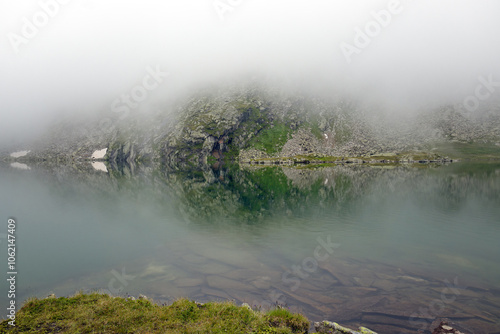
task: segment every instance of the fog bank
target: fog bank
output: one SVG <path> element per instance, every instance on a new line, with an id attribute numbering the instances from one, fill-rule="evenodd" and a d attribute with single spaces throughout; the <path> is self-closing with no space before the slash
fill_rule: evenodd
<path id="1" fill-rule="evenodd" d="M 173 98 L 199 83 L 212 84 L 254 75 L 312 92 L 336 95 L 345 95 L 369 104 L 383 105 L 402 113 L 409 113 L 425 106 L 447 103 L 487 103 L 490 95 L 500 92 L 500 41 L 498 37 L 500 2 L 496 1 L 333 1 L 277 0 L 272 2 L 261 0 L 193 0 L 188 2 L 149 0 L 102 1 L 92 0 L 29 0 L 20 2 L 1 1 L 0 6 L 0 103 L 0 142 L 5 145 L 15 139 L 38 135 L 46 124 L 63 115 L 74 117 L 92 113 L 106 112 L 128 103 L 137 103 L 139 108 L 161 107 L 162 101 Z M 126 103 L 126 96 L 134 94 L 135 98 Z"/>

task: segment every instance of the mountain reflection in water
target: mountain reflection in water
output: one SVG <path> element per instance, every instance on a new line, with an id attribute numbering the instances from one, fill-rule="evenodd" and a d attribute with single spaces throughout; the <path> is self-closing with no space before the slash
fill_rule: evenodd
<path id="1" fill-rule="evenodd" d="M 342 165 L 312 168 L 228 166 L 167 168 L 153 165 L 99 165 L 96 169 L 90 162 L 77 165 L 30 165 L 22 169 L 0 164 L 2 213 L 18 220 L 19 301 L 33 295 L 67 295 L 79 290 L 106 289 L 120 295 L 143 293 L 159 302 L 169 302 L 178 297 L 186 297 L 200 301 L 228 299 L 265 307 L 277 302 L 302 312 L 313 321 L 328 319 L 349 326 L 363 325 L 382 333 L 429 331 L 434 320 L 444 317 L 475 333 L 500 332 L 500 266 L 497 261 L 500 254 L 500 163 L 456 163 L 444 166 L 380 166 Z M 0 266 L 5 267 L 7 259 L 1 258 Z M 328 250 L 328 242 L 336 246 Z"/>

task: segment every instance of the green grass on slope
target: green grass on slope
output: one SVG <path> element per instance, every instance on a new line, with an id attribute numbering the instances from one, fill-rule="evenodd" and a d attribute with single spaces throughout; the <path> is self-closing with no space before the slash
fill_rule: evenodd
<path id="1" fill-rule="evenodd" d="M 5 320 L 0 323 L 0 333 L 223 333 L 305 333 L 309 327 L 309 321 L 303 316 L 299 314 L 293 314 L 287 310 L 281 309 L 272 310 L 266 313 L 253 311 L 246 307 L 239 307 L 230 302 L 212 302 L 204 304 L 199 304 L 185 299 L 181 299 L 168 306 L 160 306 L 146 300 L 129 300 L 119 297 L 111 297 L 107 295 L 94 293 L 90 294 L 78 294 L 72 297 L 67 297 L 28 300 L 16 315 L 16 327 L 8 325 L 9 320 Z"/>
<path id="2" fill-rule="evenodd" d="M 258 135 L 252 139 L 252 140 L 249 144 L 249 146 L 259 150 L 264 151 L 269 154 L 271 154 L 279 152 L 285 144 L 291 137 L 292 130 L 288 126 L 284 124 L 278 124 L 273 127 L 265 129 L 258 133 Z"/>

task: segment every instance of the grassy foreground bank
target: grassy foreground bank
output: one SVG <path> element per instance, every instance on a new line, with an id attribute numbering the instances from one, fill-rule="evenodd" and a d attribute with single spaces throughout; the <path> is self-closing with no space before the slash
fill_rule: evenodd
<path id="1" fill-rule="evenodd" d="M 70 297 L 32 299 L 26 302 L 22 308 L 16 313 L 15 327 L 9 325 L 10 318 L 0 323 L 0 333 L 218 333 L 222 332 L 233 333 L 306 333 L 310 324 L 306 317 L 299 314 L 294 314 L 285 309 L 276 309 L 265 312 L 253 311 L 244 306 L 237 306 L 230 302 L 212 302 L 201 304 L 185 299 L 181 299 L 168 306 L 160 306 L 148 300 L 133 300 L 96 293 L 80 294 Z"/>

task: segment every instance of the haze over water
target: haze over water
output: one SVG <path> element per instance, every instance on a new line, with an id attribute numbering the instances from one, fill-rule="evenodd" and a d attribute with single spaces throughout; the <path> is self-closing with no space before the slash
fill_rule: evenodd
<path id="1" fill-rule="evenodd" d="M 51 293 L 61 296 L 77 292 L 104 289 L 123 296 L 144 294 L 159 302 L 170 302 L 181 296 L 200 301 L 231 299 L 265 307 L 277 301 L 317 321 L 328 319 L 347 325 L 361 324 L 385 333 L 411 332 L 421 327 L 429 330 L 433 318 L 448 317 L 467 328 L 473 326 L 476 334 L 498 331 L 500 302 L 499 226 L 500 166 L 496 163 L 456 163 L 445 166 L 379 168 L 364 166 L 336 166 L 316 169 L 227 167 L 179 172 L 137 167 L 132 171 L 125 166 L 107 173 L 92 168 L 90 163 L 77 169 L 61 166 L 51 169 L 33 165 L 28 171 L 2 164 L 0 202 L 17 221 L 18 279 L 19 302 L 31 296 L 43 297 Z M 330 243 L 332 254 L 320 245 Z M 0 264 L 4 268 L 6 259 L 2 257 Z"/>

